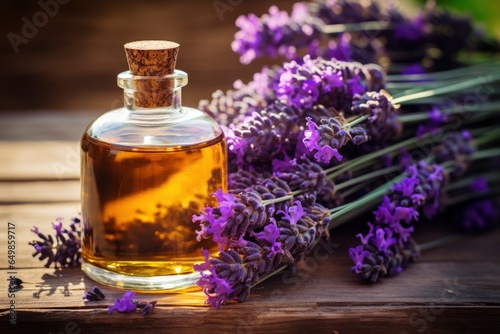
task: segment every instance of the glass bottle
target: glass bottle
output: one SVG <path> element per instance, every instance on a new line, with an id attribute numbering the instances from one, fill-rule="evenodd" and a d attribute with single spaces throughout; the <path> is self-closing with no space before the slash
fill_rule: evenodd
<path id="1" fill-rule="evenodd" d="M 193 264 L 202 261 L 201 248 L 216 250 L 216 245 L 206 240 L 197 242 L 195 230 L 200 227 L 191 221 L 193 214 L 198 214 L 204 206 L 215 204 L 211 194 L 220 188 L 227 190 L 227 155 L 225 138 L 219 125 L 206 114 L 198 110 L 181 106 L 181 88 L 187 84 L 187 73 L 174 69 L 178 48 L 177 43 L 162 41 L 140 41 L 126 44 L 125 49 L 130 70 L 118 74 L 118 86 L 124 89 L 125 107 L 109 111 L 92 122 L 84 132 L 81 142 L 82 243 L 83 271 L 95 281 L 112 286 L 140 291 L 162 291 L 192 286 L 199 274 L 193 270 Z"/>

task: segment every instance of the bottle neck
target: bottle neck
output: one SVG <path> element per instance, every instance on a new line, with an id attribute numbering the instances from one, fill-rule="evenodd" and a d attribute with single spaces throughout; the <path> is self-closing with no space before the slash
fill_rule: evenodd
<path id="1" fill-rule="evenodd" d="M 181 96 L 182 88 L 188 82 L 186 73 L 176 69 L 173 74 L 164 76 L 134 76 L 128 71 L 120 73 L 117 78 L 118 84 L 124 91 L 124 107 L 130 111 L 130 121 L 144 122 L 148 123 L 165 121 L 167 118 L 171 118 L 182 113 L 182 100 Z"/>
<path id="2" fill-rule="evenodd" d="M 162 92 L 154 93 L 144 93 L 139 91 L 124 89 L 124 106 L 132 112 L 137 112 L 158 111 L 163 110 L 166 112 L 170 112 L 181 109 L 182 103 L 182 88 L 175 88 L 177 89 L 166 90 Z M 145 101 L 150 101 L 152 100 L 157 102 L 155 103 L 145 103 Z"/>

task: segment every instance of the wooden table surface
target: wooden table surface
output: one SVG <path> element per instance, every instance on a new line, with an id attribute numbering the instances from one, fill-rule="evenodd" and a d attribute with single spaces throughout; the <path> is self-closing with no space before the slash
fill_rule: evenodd
<path id="1" fill-rule="evenodd" d="M 219 309 L 212 309 L 204 305 L 204 294 L 198 290 L 179 293 L 140 295 L 137 299 L 158 300 L 157 308 L 149 316 L 118 314 L 107 315 L 107 307 L 123 292 L 101 286 L 107 298 L 100 302 L 83 302 L 82 294 L 96 285 L 77 268 L 58 270 L 44 267 L 43 263 L 32 257 L 33 249 L 28 244 L 35 236 L 29 231 L 35 224 L 45 231 L 51 230 L 51 223 L 57 217 L 64 217 L 67 221 L 79 211 L 79 137 L 87 123 L 95 116 L 96 112 L 64 113 L 0 113 L 0 290 L 0 333 L 122 333 L 129 330 L 146 333 L 402 333 L 500 333 L 500 231 L 469 237 L 442 247 L 423 252 L 421 261 L 412 265 L 398 277 L 388 278 L 375 285 L 365 284 L 349 271 L 351 263 L 346 250 L 357 242 L 353 235 L 363 227 L 362 222 L 353 222 L 332 231 L 331 255 L 321 250 L 309 257 L 309 268 L 291 277 L 278 275 L 255 287 L 245 303 L 232 303 Z M 421 243 L 451 233 L 451 222 L 417 225 L 416 239 Z M 15 268 L 11 270 L 8 263 L 7 229 L 9 223 L 15 225 Z M 11 271 L 26 282 L 13 298 L 7 297 L 7 280 Z M 9 325 L 12 300 L 15 306 L 16 326 Z"/>

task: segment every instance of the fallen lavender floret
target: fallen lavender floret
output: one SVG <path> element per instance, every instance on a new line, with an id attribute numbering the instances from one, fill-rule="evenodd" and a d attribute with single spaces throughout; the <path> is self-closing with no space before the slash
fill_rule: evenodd
<path id="1" fill-rule="evenodd" d="M 130 314 L 139 311 L 143 315 L 147 315 L 151 313 L 154 309 L 157 303 L 157 300 L 149 301 L 140 301 L 134 302 L 135 292 L 128 290 L 123 293 L 122 298 L 117 298 L 113 304 L 108 306 L 108 315 L 116 311 L 120 313 L 125 313 Z M 90 299 L 86 298 L 89 300 L 99 300 L 104 299 L 104 294 L 95 286 L 90 295 Z M 96 294 L 98 299 L 92 299 L 94 294 Z"/>
<path id="2" fill-rule="evenodd" d="M 105 299 L 105 296 L 101 290 L 96 286 L 91 290 L 85 292 L 82 298 L 87 300 L 90 301 L 99 301 Z"/>
<path id="3" fill-rule="evenodd" d="M 135 303 L 137 308 L 140 309 L 140 313 L 143 315 L 147 315 L 151 313 L 154 309 L 157 303 L 157 300 L 154 300 L 150 302 L 137 302 Z"/>
<path id="4" fill-rule="evenodd" d="M 122 299 L 120 298 L 116 299 L 115 303 L 109 306 L 108 309 L 108 314 L 110 314 L 115 310 L 121 313 L 130 313 L 135 312 L 137 307 L 136 306 L 132 299 L 135 295 L 135 292 L 128 290 L 123 293 Z"/>

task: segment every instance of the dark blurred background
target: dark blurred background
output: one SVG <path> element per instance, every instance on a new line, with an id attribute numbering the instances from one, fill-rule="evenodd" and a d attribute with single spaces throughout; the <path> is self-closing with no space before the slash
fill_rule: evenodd
<path id="1" fill-rule="evenodd" d="M 234 80 L 240 78 L 244 81 L 250 80 L 253 73 L 259 70 L 267 60 L 259 60 L 245 67 L 238 62 L 238 55 L 231 51 L 230 44 L 237 29 L 233 23 L 239 15 L 253 13 L 261 16 L 273 4 L 289 12 L 295 0 L 176 0 L 150 0 L 142 1 L 120 0 L 95 1 L 73 0 L 39 0 L 33 1 L 1 0 L 0 11 L 3 15 L 0 24 L 2 34 L 0 54 L 0 111 L 42 110 L 95 110 L 104 111 L 122 105 L 122 90 L 116 86 L 116 75 L 127 68 L 123 45 L 127 42 L 143 39 L 164 39 L 176 41 L 181 45 L 178 68 L 188 72 L 190 82 L 183 92 L 184 105 L 197 106 L 199 99 L 208 98 L 215 89 L 230 89 Z M 471 11 L 482 21 L 490 21 L 494 28 L 500 22 L 495 16 L 500 2 L 491 0 L 459 1 L 441 0 L 436 3 L 454 6 L 464 11 Z M 36 22 L 41 26 L 30 31 L 32 37 L 24 39 L 22 31 L 27 22 Z M 59 3 L 58 8 L 52 7 L 53 17 L 43 14 L 41 3 Z M 217 11 L 213 5 L 222 3 L 228 6 Z M 20 45 L 13 46 L 10 40 L 21 37 L 15 41 Z"/>
<path id="2" fill-rule="evenodd" d="M 3 15 L 0 24 L 2 34 L 0 56 L 0 111 L 28 109 L 61 110 L 106 110 L 122 105 L 122 90 L 116 86 L 116 74 L 127 69 L 123 44 L 131 41 L 145 39 L 165 39 L 178 42 L 181 46 L 177 67 L 189 73 L 189 85 L 183 89 L 183 101 L 185 105 L 196 106 L 201 98 L 209 98 L 215 89 L 230 89 L 234 81 L 239 78 L 245 81 L 250 80 L 253 73 L 261 68 L 263 61 L 245 67 L 239 63 L 237 54 L 231 51 L 230 44 L 237 29 L 233 23 L 239 15 L 251 13 L 264 14 L 273 3 L 288 12 L 295 0 L 254 1 L 250 0 L 222 0 L 218 2 L 228 6 L 217 11 L 214 6 L 215 0 L 152 0 L 142 1 L 120 0 L 93 1 L 75 0 L 61 0 L 57 13 L 48 19 L 45 25 L 41 25 L 33 37 L 21 41 L 10 35 L 19 45 L 17 54 L 8 37 L 9 32 L 24 38 L 22 30 L 26 20 L 43 23 L 44 15 L 37 13 L 43 10 L 38 1 L 1 0 L 0 11 Z M 58 0 L 39 0 L 43 3 L 52 3 Z"/>

